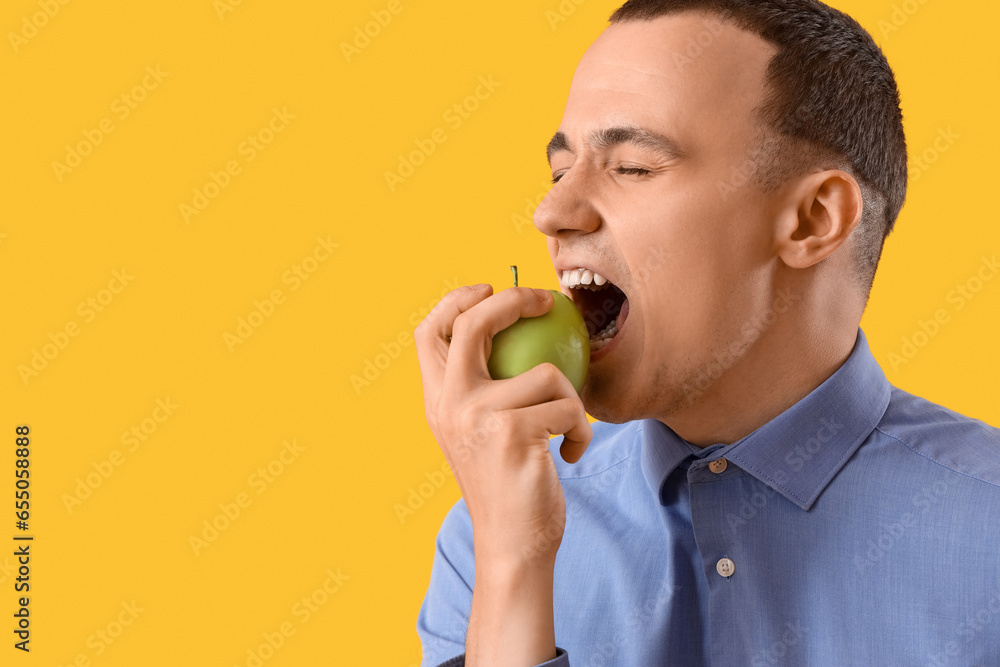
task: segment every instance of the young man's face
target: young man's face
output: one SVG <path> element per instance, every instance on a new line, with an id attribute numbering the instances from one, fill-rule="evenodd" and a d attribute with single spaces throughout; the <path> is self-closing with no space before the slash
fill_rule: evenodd
<path id="1" fill-rule="evenodd" d="M 593 353 L 583 400 L 589 413 L 606 422 L 673 415 L 699 401 L 711 400 L 739 371 L 740 356 L 750 354 L 762 328 L 761 316 L 771 308 L 775 263 L 772 227 L 774 196 L 762 193 L 753 180 L 753 156 L 761 131 L 754 110 L 764 99 L 766 67 L 774 49 L 759 38 L 704 14 L 688 12 L 655 20 L 613 24 L 589 48 L 576 70 L 557 138 L 549 145 L 552 176 L 560 179 L 536 211 L 533 222 L 546 235 L 550 254 L 561 279 L 563 269 L 588 268 L 608 279 L 628 296 L 627 312 L 618 335 L 604 348 Z M 571 290 L 563 282 L 563 290 L 588 310 L 601 310 L 611 293 Z M 627 140 L 627 132 L 605 133 L 603 145 L 594 139 L 612 127 L 647 134 L 648 142 Z M 599 325 L 605 317 L 589 315 Z"/>

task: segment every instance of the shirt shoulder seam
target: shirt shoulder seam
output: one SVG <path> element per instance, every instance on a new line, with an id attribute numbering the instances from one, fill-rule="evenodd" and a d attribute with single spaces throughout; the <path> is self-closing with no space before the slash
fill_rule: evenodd
<path id="1" fill-rule="evenodd" d="M 898 442 L 915 454 L 927 460 L 956 474 L 961 475 L 996 488 L 1000 488 L 1000 485 L 994 483 L 990 481 L 964 471 L 956 469 L 918 450 L 905 441 L 893 434 L 886 432 L 880 427 L 876 426 L 875 430 L 887 437 L 892 439 Z"/>

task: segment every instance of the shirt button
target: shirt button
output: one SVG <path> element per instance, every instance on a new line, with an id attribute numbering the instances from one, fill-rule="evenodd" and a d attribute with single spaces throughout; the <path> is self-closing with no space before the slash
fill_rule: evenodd
<path id="1" fill-rule="evenodd" d="M 731 577 L 734 573 L 735 569 L 735 565 L 734 561 L 728 558 L 722 558 L 717 563 L 717 572 L 724 577 Z"/>
<path id="2" fill-rule="evenodd" d="M 710 471 L 716 474 L 720 474 L 726 470 L 728 465 L 726 459 L 721 458 L 712 461 L 709 463 L 709 467 Z"/>

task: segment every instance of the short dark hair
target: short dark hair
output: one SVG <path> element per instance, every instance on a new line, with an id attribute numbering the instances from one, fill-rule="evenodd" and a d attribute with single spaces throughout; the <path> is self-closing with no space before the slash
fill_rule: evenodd
<path id="1" fill-rule="evenodd" d="M 887 60 L 868 32 L 849 16 L 816 0 L 629 0 L 610 16 L 610 23 L 641 21 L 686 11 L 706 12 L 756 35 L 778 48 L 767 69 L 768 92 L 758 112 L 772 148 L 757 151 L 755 177 L 764 188 L 775 187 L 789 177 L 824 162 L 825 166 L 840 166 L 860 183 L 865 209 L 855 233 L 854 257 L 858 280 L 867 301 L 886 237 L 891 231 L 905 199 L 907 180 L 907 156 L 898 89 Z"/>

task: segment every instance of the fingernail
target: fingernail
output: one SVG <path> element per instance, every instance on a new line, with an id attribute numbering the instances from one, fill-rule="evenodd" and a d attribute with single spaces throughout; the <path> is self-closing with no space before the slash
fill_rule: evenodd
<path id="1" fill-rule="evenodd" d="M 543 300 L 546 298 L 551 296 L 550 290 L 541 288 L 534 288 L 534 290 Z"/>
<path id="2" fill-rule="evenodd" d="M 490 285 L 485 283 L 481 283 L 479 284 L 472 285 L 470 286 L 473 290 L 480 291 L 486 289 Z"/>

